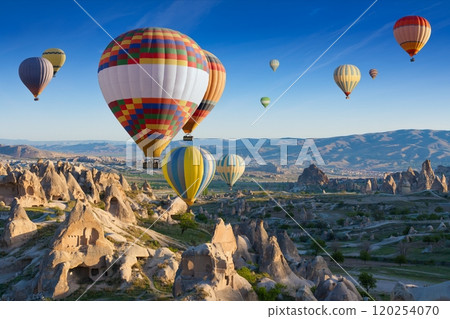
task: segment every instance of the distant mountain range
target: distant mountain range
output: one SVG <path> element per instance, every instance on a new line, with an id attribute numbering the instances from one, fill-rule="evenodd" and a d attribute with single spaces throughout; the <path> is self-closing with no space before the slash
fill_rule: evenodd
<path id="1" fill-rule="evenodd" d="M 68 156 L 66 154 L 62 154 L 46 150 L 39 149 L 35 147 L 27 145 L 4 145 L 0 144 L 0 156 L 1 156 L 13 159 L 28 158 L 55 158 L 64 156 Z"/>
<path id="2" fill-rule="evenodd" d="M 313 139 L 325 163 L 323 169 L 328 170 L 375 171 L 382 172 L 402 170 L 410 166 L 417 169 L 425 159 L 430 159 L 433 165 L 450 165 L 450 131 L 420 130 L 398 130 L 396 131 Z M 0 140 L 1 144 L 16 145 L 17 149 L 0 146 L 0 154 L 16 157 L 29 158 L 46 158 L 63 153 L 96 156 L 108 156 L 125 157 L 126 151 L 126 142 L 112 141 L 69 141 L 35 142 L 23 140 Z M 253 139 L 235 139 L 236 152 L 243 157 L 251 156 L 251 152 L 247 146 L 252 145 L 261 145 L 258 151 L 264 161 L 280 167 L 280 145 L 271 145 L 271 139 Z M 203 147 L 214 153 L 217 145 L 223 145 L 224 153 L 228 152 L 229 140 L 221 139 L 196 139 L 195 144 Z M 288 145 L 287 150 L 288 165 L 294 165 L 301 151 L 305 139 L 297 139 L 297 145 Z M 282 139 L 272 140 L 272 144 L 291 143 L 287 137 Z M 176 147 L 187 143 L 182 141 L 172 141 L 171 148 Z M 23 144 L 30 145 L 30 150 L 23 146 L 18 148 L 17 144 Z M 254 160 L 251 165 L 255 164 Z"/>

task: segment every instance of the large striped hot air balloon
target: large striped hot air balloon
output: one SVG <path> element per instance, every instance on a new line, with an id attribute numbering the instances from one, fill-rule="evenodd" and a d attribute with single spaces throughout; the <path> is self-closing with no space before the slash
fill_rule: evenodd
<path id="1" fill-rule="evenodd" d="M 269 64 L 270 64 L 270 66 L 274 72 L 276 71 L 279 66 L 280 63 L 279 62 L 277 59 L 272 59 Z"/>
<path id="2" fill-rule="evenodd" d="M 220 60 L 214 55 L 208 51 L 204 50 L 204 52 L 208 62 L 209 72 L 209 80 L 208 87 L 202 101 L 194 113 L 183 127 L 183 131 L 188 134 L 192 133 L 193 130 L 204 120 L 219 101 L 223 93 L 225 87 L 226 79 L 226 72 L 224 67 Z"/>
<path id="3" fill-rule="evenodd" d="M 235 154 L 224 155 L 218 162 L 217 165 L 217 171 L 221 176 L 224 181 L 229 185 L 231 190 L 238 179 L 241 177 L 245 170 L 245 163 L 244 159 L 240 156 Z"/>
<path id="4" fill-rule="evenodd" d="M 162 170 L 165 178 L 171 187 L 188 205 L 192 205 L 196 199 L 207 187 L 213 179 L 216 169 L 216 165 L 214 157 L 208 151 L 191 146 L 183 146 L 173 150 L 164 157 L 162 164 Z"/>
<path id="5" fill-rule="evenodd" d="M 34 97 L 35 102 L 39 100 L 38 95 L 42 93 L 42 92 L 51 80 L 53 75 L 53 66 L 50 61 L 44 58 L 38 57 L 33 57 L 26 59 L 20 64 L 19 69 L 19 76 L 24 85 L 28 88 L 35 98 Z"/>
<path id="6" fill-rule="evenodd" d="M 337 85 L 339 86 L 346 96 L 346 99 L 349 99 L 349 96 L 355 87 L 356 87 L 360 80 L 361 76 L 360 70 L 354 65 L 346 64 L 347 65 L 342 65 L 336 68 L 334 72 L 334 79 Z"/>
<path id="7" fill-rule="evenodd" d="M 203 51 L 193 39 L 177 31 L 161 28 L 143 28 L 129 31 L 119 36 L 107 46 L 102 55 L 98 69 L 98 79 L 104 97 L 109 107 L 120 123 L 143 151 L 146 157 L 154 158 L 154 167 L 162 152 L 187 121 L 194 112 L 202 100 L 207 88 L 209 79 L 209 71 L 206 58 Z"/>
<path id="8" fill-rule="evenodd" d="M 66 58 L 65 52 L 63 50 L 56 48 L 52 48 L 45 50 L 42 55 L 42 57 L 47 59 L 52 63 L 53 67 L 53 76 L 55 77 L 56 74 L 61 68 L 64 65 Z"/>
<path id="9" fill-rule="evenodd" d="M 409 54 L 411 58 L 411 62 L 414 62 L 414 57 L 425 45 L 429 39 L 431 34 L 431 26 L 429 22 L 424 18 L 419 16 L 405 16 L 397 21 L 394 26 L 393 30 L 394 36 L 396 40 L 403 49 Z"/>

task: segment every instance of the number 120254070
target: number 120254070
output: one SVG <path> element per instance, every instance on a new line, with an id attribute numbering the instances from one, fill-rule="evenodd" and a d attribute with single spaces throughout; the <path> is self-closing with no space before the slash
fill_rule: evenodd
<path id="1" fill-rule="evenodd" d="M 390 316 L 395 315 L 399 316 L 408 315 L 413 315 L 422 316 L 433 315 L 437 316 L 439 313 L 439 306 L 416 306 L 412 305 L 412 306 L 407 305 L 401 306 L 385 306 L 379 305 L 381 306 L 373 305 L 373 316 L 384 316 L 388 315 Z"/>

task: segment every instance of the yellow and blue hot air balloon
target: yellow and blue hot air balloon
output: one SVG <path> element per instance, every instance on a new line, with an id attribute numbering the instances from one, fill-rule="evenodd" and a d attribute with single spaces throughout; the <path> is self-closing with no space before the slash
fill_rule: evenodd
<path id="1" fill-rule="evenodd" d="M 217 171 L 221 176 L 224 181 L 229 185 L 231 190 L 238 179 L 241 177 L 245 170 L 245 162 L 243 158 L 238 155 L 234 154 L 230 154 L 222 157 L 218 162 L 217 167 Z"/>
<path id="2" fill-rule="evenodd" d="M 174 149 L 166 155 L 162 163 L 162 169 L 165 179 L 171 187 L 177 194 L 181 198 L 189 205 L 193 204 L 198 196 L 204 191 L 213 179 L 216 169 L 216 163 L 214 158 L 208 151 L 191 146 L 185 146 Z"/>
<path id="3" fill-rule="evenodd" d="M 346 99 L 349 99 L 349 96 L 353 90 L 359 82 L 361 78 L 361 74 L 359 69 L 355 65 L 345 64 L 347 65 L 342 65 L 336 68 L 334 72 L 334 79 L 337 85 L 339 86 L 346 96 Z"/>

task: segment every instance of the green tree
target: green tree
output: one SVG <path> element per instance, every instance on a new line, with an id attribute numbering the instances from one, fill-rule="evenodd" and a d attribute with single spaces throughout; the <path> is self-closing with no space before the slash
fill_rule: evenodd
<path id="1" fill-rule="evenodd" d="M 376 288 L 376 284 L 377 280 L 373 277 L 373 275 L 366 272 L 361 272 L 358 278 L 358 282 L 360 283 L 362 287 L 364 287 L 367 292 L 369 292 L 370 289 Z"/>
<path id="2" fill-rule="evenodd" d="M 371 257 L 369 252 L 365 250 L 362 250 L 361 249 L 360 254 L 359 258 L 364 261 L 364 265 L 367 261 L 369 261 Z"/>
<path id="3" fill-rule="evenodd" d="M 179 216 L 179 225 L 181 229 L 181 234 L 183 234 L 186 230 L 190 229 L 194 229 L 198 228 L 198 224 L 195 222 L 194 217 L 191 213 L 184 213 Z"/>
<path id="4" fill-rule="evenodd" d="M 344 262 L 344 256 L 341 251 L 337 250 L 339 251 L 335 251 L 332 255 L 332 257 L 336 262 L 340 263 Z"/>
<path id="5" fill-rule="evenodd" d="M 444 211 L 443 207 L 439 206 L 437 206 L 434 211 L 438 213 L 440 213 Z"/>
<path id="6" fill-rule="evenodd" d="M 401 265 L 406 263 L 407 262 L 406 257 L 405 255 L 397 255 L 394 260 L 395 263 L 399 264 L 400 267 Z"/>
<path id="7" fill-rule="evenodd" d="M 203 223 L 207 223 L 208 219 L 206 215 L 202 213 L 201 213 L 196 216 L 197 220 Z"/>
<path id="8" fill-rule="evenodd" d="M 316 257 L 322 249 L 326 247 L 326 243 L 324 240 L 320 239 L 316 239 L 315 241 L 311 241 L 310 248 L 313 252 Z"/>

